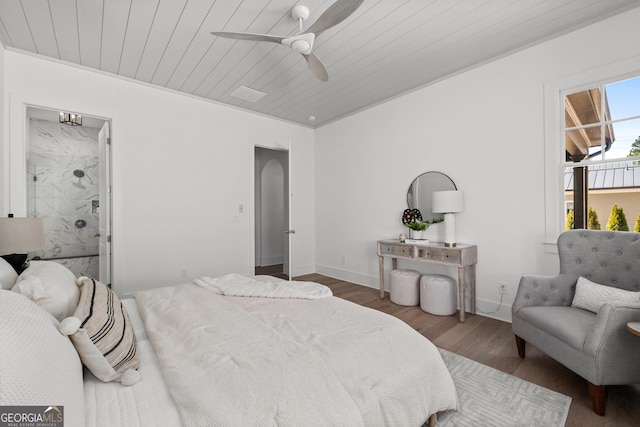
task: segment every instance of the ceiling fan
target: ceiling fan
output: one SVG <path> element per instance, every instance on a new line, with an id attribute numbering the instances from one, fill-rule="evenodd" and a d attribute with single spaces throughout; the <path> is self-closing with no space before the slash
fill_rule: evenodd
<path id="1" fill-rule="evenodd" d="M 309 68 L 317 78 L 323 81 L 328 81 L 328 73 L 325 66 L 313 52 L 313 45 L 316 37 L 328 29 L 338 24 L 347 18 L 362 4 L 364 0 L 339 0 L 334 3 L 303 33 L 302 22 L 308 18 L 309 14 L 309 8 L 299 5 L 292 8 L 291 14 L 299 23 L 300 33 L 293 36 L 280 36 L 264 34 L 225 32 L 210 32 L 216 36 L 243 40 L 256 41 L 263 41 L 282 44 L 289 47 L 302 54 L 307 62 Z"/>

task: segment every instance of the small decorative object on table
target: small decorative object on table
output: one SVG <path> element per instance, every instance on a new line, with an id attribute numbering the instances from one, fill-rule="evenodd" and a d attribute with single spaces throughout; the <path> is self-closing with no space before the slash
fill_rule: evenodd
<path id="1" fill-rule="evenodd" d="M 429 223 L 424 221 L 420 212 L 418 209 L 406 209 L 403 213 L 402 220 L 403 224 L 409 228 L 409 238 L 419 240 L 423 239 L 423 232 L 429 227 Z"/>
<path id="2" fill-rule="evenodd" d="M 421 213 L 418 209 L 406 209 L 403 214 L 402 219 L 403 224 L 409 228 L 409 237 L 412 241 L 412 243 L 421 243 L 417 241 L 425 241 L 422 243 L 428 243 L 428 240 L 423 237 L 423 233 L 431 224 L 435 224 L 443 221 L 443 218 L 435 218 L 431 221 L 423 221 Z M 401 238 L 399 238 L 401 242 L 405 241 Z"/>

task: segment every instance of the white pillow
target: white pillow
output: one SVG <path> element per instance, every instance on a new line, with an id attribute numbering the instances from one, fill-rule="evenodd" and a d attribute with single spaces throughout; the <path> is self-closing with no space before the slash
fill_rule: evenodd
<path id="1" fill-rule="evenodd" d="M 11 289 L 14 285 L 18 276 L 14 268 L 4 259 L 0 257 L 0 289 Z"/>
<path id="2" fill-rule="evenodd" d="M 576 307 L 596 313 L 599 311 L 600 307 L 606 303 L 640 303 L 640 292 L 635 292 L 595 283 L 583 277 L 579 277 L 576 286 L 576 291 L 572 303 L 572 307 Z"/>
<path id="3" fill-rule="evenodd" d="M 64 427 L 81 427 L 85 425 L 85 415 L 82 365 L 71 341 L 57 331 L 58 321 L 27 298 L 19 294 L 6 290 L 0 290 L 0 405 L 21 406 L 25 405 L 50 406 L 55 405 L 64 406 Z"/>
<path id="4" fill-rule="evenodd" d="M 125 385 L 132 385 L 139 381 L 140 376 L 137 370 L 139 363 L 137 352 L 137 344 L 128 314 L 115 293 L 105 285 L 95 280 L 85 277 L 80 277 L 76 282 L 81 289 L 80 300 L 74 315 L 63 320 L 59 325 L 59 329 L 64 335 L 69 335 L 83 363 L 97 378 L 105 382 L 117 381 Z"/>
<path id="5" fill-rule="evenodd" d="M 23 272 L 18 277 L 12 290 L 22 294 L 38 304 L 43 309 L 49 312 L 59 321 L 73 314 L 77 306 L 80 293 L 75 281 L 75 275 L 69 270 L 61 264 L 51 261 L 31 261 L 29 267 Z"/>

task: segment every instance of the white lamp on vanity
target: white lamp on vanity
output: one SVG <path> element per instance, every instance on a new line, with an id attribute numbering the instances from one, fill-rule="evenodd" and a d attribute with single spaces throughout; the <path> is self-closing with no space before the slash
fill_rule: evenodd
<path id="1" fill-rule="evenodd" d="M 432 193 L 432 211 L 435 213 L 444 213 L 445 233 L 445 246 L 450 247 L 456 247 L 455 224 L 455 213 L 464 212 L 464 192 L 456 190 L 452 190 L 450 191 L 437 191 Z"/>

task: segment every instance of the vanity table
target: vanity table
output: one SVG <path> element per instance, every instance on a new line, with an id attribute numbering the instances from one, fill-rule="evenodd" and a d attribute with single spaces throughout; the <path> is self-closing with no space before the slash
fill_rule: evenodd
<path id="1" fill-rule="evenodd" d="M 431 264 L 437 264 L 458 267 L 459 315 L 461 323 L 465 321 L 465 301 L 466 277 L 469 271 L 469 284 L 471 301 L 470 312 L 475 315 L 476 309 L 476 280 L 477 246 L 469 244 L 458 244 L 454 247 L 446 247 L 444 243 L 432 242 L 427 244 L 407 242 L 403 243 L 398 240 L 382 240 L 377 242 L 377 253 L 379 258 L 380 280 L 380 296 L 384 299 L 384 270 L 385 258 L 392 258 L 392 268 L 397 270 L 397 263 L 398 259 Z"/>

